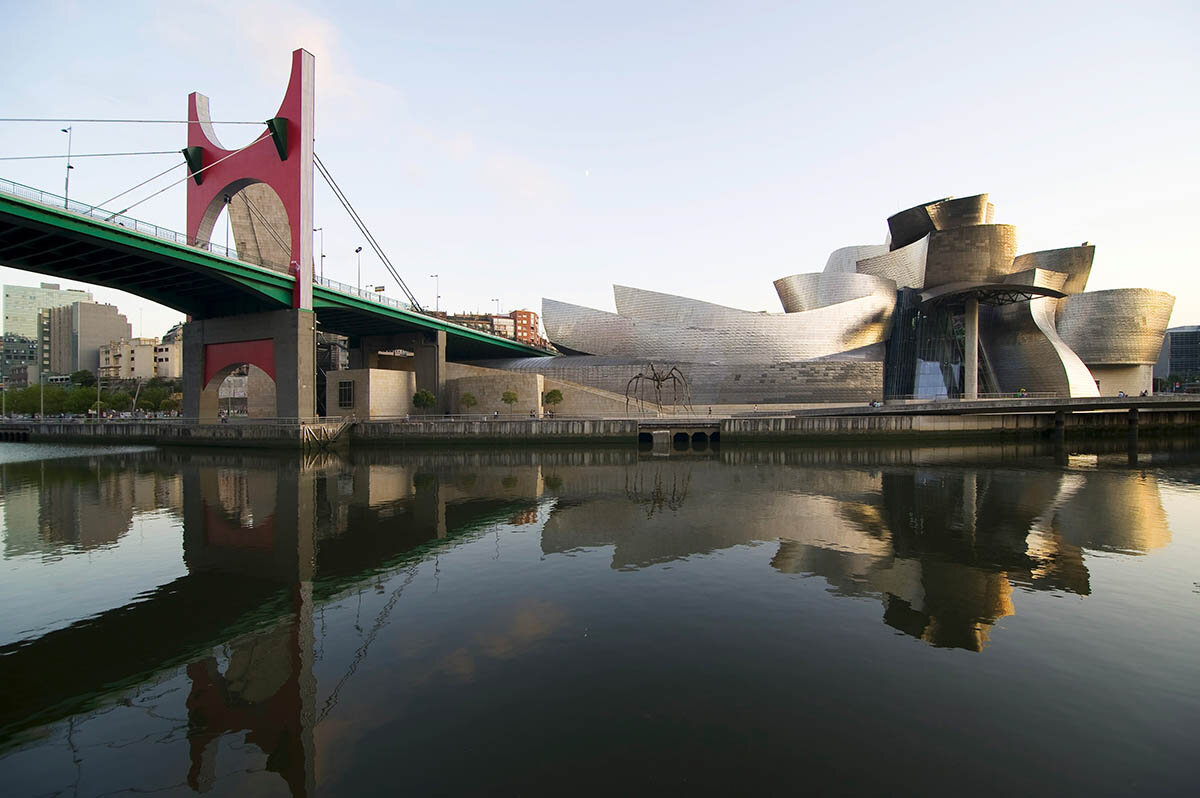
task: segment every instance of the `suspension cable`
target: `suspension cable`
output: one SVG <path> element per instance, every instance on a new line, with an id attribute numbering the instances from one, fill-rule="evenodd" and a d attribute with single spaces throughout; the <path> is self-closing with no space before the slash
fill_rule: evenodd
<path id="1" fill-rule="evenodd" d="M 180 161 L 152 177 L 145 180 L 130 188 L 99 204 L 98 207 L 102 207 L 139 188 L 166 174 L 180 166 L 186 165 L 186 161 Z"/>
<path id="2" fill-rule="evenodd" d="M 126 156 L 147 156 L 177 154 L 179 150 L 169 151 L 116 152 L 106 153 L 73 154 L 69 156 L 65 154 L 49 155 L 0 157 L 0 161 L 44 160 L 51 159 L 67 159 Z"/>
<path id="3" fill-rule="evenodd" d="M 281 236 L 266 217 L 250 199 L 243 189 L 237 193 L 242 198 L 248 209 L 252 214 L 257 217 L 268 233 L 274 240 L 285 252 L 289 260 L 291 256 L 291 242 L 285 242 Z M 256 239 L 256 244 L 259 248 L 260 258 L 262 254 L 260 245 Z"/>
<path id="4" fill-rule="evenodd" d="M 270 136 L 271 132 L 267 131 L 245 147 L 240 148 L 204 167 L 188 174 L 183 178 L 172 183 L 160 190 L 146 197 L 107 217 L 104 221 L 110 221 L 117 216 L 123 215 L 133 208 L 151 199 L 207 170 L 241 153 Z"/>
<path id="5" fill-rule="evenodd" d="M 73 118 L 0 118 L 0 122 L 16 122 L 20 123 L 33 122 L 62 123 L 113 123 L 136 124 L 202 124 L 199 120 L 132 119 Z M 209 124 L 243 125 L 262 125 L 262 121 L 227 121 L 210 121 Z"/>
<path id="6" fill-rule="evenodd" d="M 362 233 L 373 250 L 391 274 L 415 310 L 425 312 L 415 297 L 409 289 L 388 257 L 351 204 L 323 163 L 314 152 L 314 163 L 321 175 Z"/>

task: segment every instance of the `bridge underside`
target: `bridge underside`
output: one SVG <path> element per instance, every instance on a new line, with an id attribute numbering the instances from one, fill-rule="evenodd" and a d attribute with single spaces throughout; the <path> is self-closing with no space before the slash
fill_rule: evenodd
<path id="1" fill-rule="evenodd" d="M 0 193 L 0 264 L 41 274 L 117 289 L 154 301 L 200 320 L 290 309 L 295 281 L 291 275 L 224 257 L 178 242 L 177 234 L 122 216 L 106 223 L 107 213 L 90 208 L 91 216 Z M 411 333 L 446 333 L 446 357 L 453 360 L 548 355 L 542 350 L 388 304 L 314 285 L 313 303 L 321 331 L 356 337 Z"/>

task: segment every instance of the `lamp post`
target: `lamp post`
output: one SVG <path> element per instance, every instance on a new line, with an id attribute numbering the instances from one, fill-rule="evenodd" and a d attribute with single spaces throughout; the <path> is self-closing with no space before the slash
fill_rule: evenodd
<path id="1" fill-rule="evenodd" d="M 73 126 L 69 126 L 61 129 L 61 132 L 67 133 L 68 137 L 67 163 L 66 168 L 65 187 L 64 192 L 65 208 L 69 210 L 69 182 L 70 172 L 73 167 L 70 162 L 71 154 L 72 134 Z"/>
<path id="2" fill-rule="evenodd" d="M 440 311 L 440 274 L 433 274 L 429 276 L 435 279 L 435 312 Z"/>
<path id="3" fill-rule="evenodd" d="M 361 256 L 362 246 L 358 246 L 355 250 L 357 257 L 358 266 L 357 281 L 357 287 L 360 294 L 361 294 Z"/>
<path id="4" fill-rule="evenodd" d="M 325 257 L 323 239 L 323 226 L 318 228 L 314 228 L 313 232 L 320 232 L 320 248 L 319 271 L 319 276 L 323 281 L 323 266 Z"/>
<path id="5" fill-rule="evenodd" d="M 500 298 L 494 298 L 490 301 L 496 302 L 496 315 L 500 315 Z"/>

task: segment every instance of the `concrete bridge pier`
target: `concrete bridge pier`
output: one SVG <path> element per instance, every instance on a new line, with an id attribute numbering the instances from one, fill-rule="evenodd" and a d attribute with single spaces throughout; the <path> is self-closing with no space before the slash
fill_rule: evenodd
<path id="1" fill-rule="evenodd" d="M 415 372 L 416 390 L 429 390 L 436 398 L 435 412 L 444 412 L 448 410 L 446 391 L 446 333 L 442 331 L 422 331 L 424 332 L 373 336 L 362 336 L 350 340 L 349 369 L 389 369 Z M 412 358 L 381 355 L 380 352 L 392 352 L 397 350 L 412 352 Z"/>
<path id="2" fill-rule="evenodd" d="M 293 309 L 190 321 L 184 327 L 183 343 L 184 417 L 207 421 L 217 420 L 219 407 L 218 389 L 227 376 L 242 365 L 252 365 L 263 371 L 275 382 L 274 408 L 263 408 L 263 414 L 283 418 L 308 417 L 315 415 L 315 317 L 312 311 Z M 255 405 L 253 398 L 248 397 L 251 407 Z"/>

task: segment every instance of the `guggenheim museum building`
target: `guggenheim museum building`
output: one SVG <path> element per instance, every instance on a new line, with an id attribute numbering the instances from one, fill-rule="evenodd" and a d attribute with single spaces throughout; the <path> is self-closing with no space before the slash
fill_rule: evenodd
<path id="1" fill-rule="evenodd" d="M 1080 397 L 1148 392 L 1175 298 L 1165 292 L 1141 288 L 1086 291 L 1095 249 L 1089 244 L 1020 254 L 1016 227 L 994 222 L 994 205 L 983 195 L 935 200 L 899 212 L 887 219 L 889 233 L 884 244 L 847 246 L 833 251 L 822 271 L 781 277 L 774 282 L 783 312 L 757 312 L 615 284 L 616 314 L 546 298 L 541 309 L 546 333 L 564 357 L 506 361 L 501 368 L 530 371 L 624 395 L 636 374 L 675 369 L 686 378 L 692 404 L 780 404 L 908 398 L 971 398 L 1020 393 Z"/>

